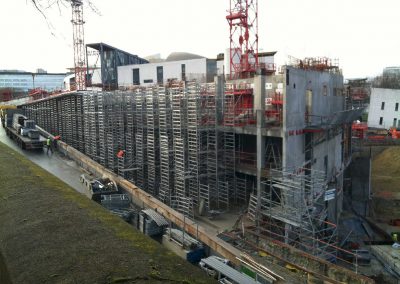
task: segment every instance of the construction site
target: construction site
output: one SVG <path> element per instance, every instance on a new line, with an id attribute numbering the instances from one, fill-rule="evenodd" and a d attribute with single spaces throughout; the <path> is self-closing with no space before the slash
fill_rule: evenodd
<path id="1" fill-rule="evenodd" d="M 116 54 L 125 54 L 125 63 L 116 63 L 118 55 L 113 60 L 112 74 L 105 60 L 105 49 L 115 52 L 112 47 L 102 44 L 84 45 L 83 2 L 71 0 L 73 12 L 75 72 L 70 91 L 30 99 L 17 107 L 30 120 L 34 120 L 41 134 L 51 138 L 60 137 L 57 145 L 58 151 L 81 167 L 94 173 L 112 178 L 136 203 L 155 210 L 168 220 L 170 228 L 178 228 L 207 246 L 216 254 L 237 263 L 241 253 L 250 254 L 253 260 L 241 257 L 239 262 L 252 263 L 252 267 L 267 266 L 271 275 L 259 283 L 375 283 L 361 267 L 364 259 L 358 251 L 344 246 L 351 233 L 341 228 L 353 152 L 354 121 L 360 118 L 365 109 L 366 96 L 359 97 L 358 81 L 346 89 L 338 61 L 326 57 L 292 58 L 285 66 L 276 66 L 272 59 L 266 63 L 258 58 L 258 0 L 231 0 L 226 18 L 230 32 L 229 49 L 225 54 L 224 72 L 220 72 L 216 61 L 215 70 L 201 77 L 191 73 L 188 66 L 177 61 L 182 74 L 181 78 L 163 78 L 163 68 L 157 67 L 157 82 L 144 86 L 133 74 L 133 81 L 118 87 L 118 82 L 123 76 L 132 78 L 131 72 L 150 62 L 115 49 Z M 100 83 L 94 83 L 87 60 L 87 47 L 98 49 L 102 61 Z M 219 232 L 211 236 L 198 227 L 211 225 Z M 235 224 L 228 227 L 218 223 Z M 207 71 L 212 64 L 207 61 Z"/>

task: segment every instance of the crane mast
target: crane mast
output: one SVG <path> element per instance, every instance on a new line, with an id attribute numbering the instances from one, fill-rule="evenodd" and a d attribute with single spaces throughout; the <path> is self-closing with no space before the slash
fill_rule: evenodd
<path id="1" fill-rule="evenodd" d="M 83 6 L 82 0 L 71 0 L 72 12 L 72 20 L 71 20 L 73 27 L 73 37 L 74 59 L 74 68 L 75 74 L 76 90 L 86 90 L 86 59 L 85 54 L 84 31 Z"/>
<path id="2" fill-rule="evenodd" d="M 229 73 L 231 79 L 238 78 L 248 77 L 255 73 L 258 66 L 258 0 L 230 0 L 230 8 L 226 17 L 230 28 L 230 44 Z"/>

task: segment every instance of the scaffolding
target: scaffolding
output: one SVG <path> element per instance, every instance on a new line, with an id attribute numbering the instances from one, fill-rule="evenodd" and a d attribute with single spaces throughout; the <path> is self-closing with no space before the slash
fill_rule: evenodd
<path id="1" fill-rule="evenodd" d="M 63 141 L 75 147 L 95 161 L 135 184 L 188 217 L 193 218 L 194 208 L 202 207 L 202 213 L 214 210 L 228 210 L 233 203 L 246 203 L 254 185 L 244 176 L 240 176 L 237 184 L 236 163 L 236 137 L 234 127 L 246 124 L 243 114 L 251 107 L 247 99 L 240 98 L 252 94 L 248 84 L 218 86 L 218 92 L 216 83 L 201 84 L 194 82 L 173 82 L 166 87 L 153 86 L 145 88 L 137 87 L 127 91 L 102 92 L 98 91 L 83 91 L 31 103 L 30 115 L 37 118 L 38 124 L 48 130 L 57 130 Z M 125 151 L 123 155 L 117 155 L 121 150 Z M 231 125 L 226 123 L 231 116 Z M 231 93 L 232 87 L 236 92 Z M 52 114 L 55 118 L 49 119 Z"/>
<path id="2" fill-rule="evenodd" d="M 280 126 L 282 125 L 283 115 L 283 96 L 280 92 L 276 91 L 271 92 L 267 93 L 266 102 L 266 107 L 265 114 L 266 120 L 264 121 L 270 125 L 276 126 Z"/>
<path id="3" fill-rule="evenodd" d="M 200 189 L 199 190 L 200 200 L 204 200 L 206 210 L 213 210 L 214 203 L 210 202 L 218 199 L 218 194 L 217 190 L 218 186 L 218 151 L 217 132 L 216 125 L 217 121 L 216 116 L 216 95 L 215 84 L 208 84 L 203 86 L 201 92 L 201 126 L 203 130 L 202 139 L 202 152 L 203 152 L 201 161 L 202 167 L 202 174 L 206 174 L 206 177 L 201 179 Z"/>
<path id="4" fill-rule="evenodd" d="M 188 149 L 187 126 L 187 104 L 185 88 L 184 84 L 177 84 L 171 88 L 172 104 L 172 119 L 173 139 L 175 171 L 174 182 L 174 195 L 171 196 L 171 207 L 175 209 L 186 216 L 193 218 L 193 200 L 190 196 L 187 190 L 188 186 L 188 181 L 187 177 L 188 171 Z"/>
<path id="5" fill-rule="evenodd" d="M 337 238 L 336 225 L 328 220 L 327 208 L 324 203 L 334 197 L 334 189 L 329 188 L 325 173 L 304 168 L 300 168 L 293 171 L 271 169 L 268 178 L 263 183 L 263 188 L 261 192 L 261 198 L 257 208 L 257 195 L 251 194 L 248 213 L 249 218 L 258 224 L 257 230 L 263 235 L 268 237 L 293 246 L 314 255 L 328 260 L 336 258 L 337 254 Z"/>
<path id="6" fill-rule="evenodd" d="M 173 144 L 172 121 L 172 109 L 170 92 L 165 88 L 159 88 L 159 119 L 160 153 L 160 182 L 159 199 L 163 202 L 169 205 L 171 202 L 171 195 L 174 189 L 174 153 Z"/>
<path id="7" fill-rule="evenodd" d="M 187 116 L 188 160 L 188 175 L 187 175 L 189 191 L 189 196 L 192 196 L 193 201 L 196 206 L 199 199 L 199 179 L 201 168 L 200 169 L 201 157 L 201 138 L 202 132 L 200 122 L 201 118 L 199 101 L 200 102 L 199 90 L 199 86 L 194 83 L 189 83 L 187 87 Z"/>
<path id="8" fill-rule="evenodd" d="M 158 97 L 158 91 L 157 87 L 153 87 L 146 90 L 146 106 L 147 128 L 147 155 L 148 175 L 147 179 L 148 185 L 148 192 L 154 196 L 158 196 L 159 192 L 160 178 L 160 165 L 159 134 Z"/>
<path id="9" fill-rule="evenodd" d="M 147 127 L 146 129 L 147 122 L 146 111 L 146 106 L 145 102 L 146 98 L 143 90 L 137 89 L 135 94 L 136 106 L 136 126 L 137 128 L 135 140 L 136 146 L 136 159 L 138 167 L 137 172 L 137 185 L 143 190 L 147 191 L 147 147 Z"/>
<path id="10" fill-rule="evenodd" d="M 124 132 L 125 140 L 125 146 L 124 148 L 125 152 L 120 162 L 119 160 L 118 174 L 128 180 L 135 183 L 137 178 L 136 174 L 137 170 L 136 155 L 136 143 L 132 143 L 132 141 L 135 141 L 136 129 L 135 116 L 134 111 L 136 107 L 135 104 L 135 98 L 133 93 L 127 93 L 125 97 L 126 104 L 125 105 L 126 109 L 125 122 L 125 134 Z"/>

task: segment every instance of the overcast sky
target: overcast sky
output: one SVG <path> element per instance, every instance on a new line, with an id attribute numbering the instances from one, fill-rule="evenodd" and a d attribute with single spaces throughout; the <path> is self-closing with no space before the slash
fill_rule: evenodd
<path id="1" fill-rule="evenodd" d="M 326 56 L 339 59 L 345 78 L 372 76 L 379 74 L 385 66 L 400 66 L 400 42 L 398 17 L 400 9 L 400 0 L 367 1 L 363 0 L 259 0 L 259 46 L 262 51 L 278 51 L 276 58 L 277 63 L 284 64 L 288 55 L 300 58 L 314 56 Z M 103 42 L 143 57 L 158 53 L 165 57 L 173 51 L 185 51 L 213 58 L 229 46 L 229 27 L 225 18 L 230 0 L 92 0 L 101 13 L 101 17 L 85 6 L 85 43 Z M 30 71 L 42 68 L 52 72 L 65 72 L 67 68 L 73 66 L 71 11 L 69 7 L 61 8 L 61 14 L 56 6 L 46 11 L 50 25 L 46 21 L 34 8 L 30 0 L 2 0 L 0 6 L 1 45 L 0 50 L 0 69 L 18 69 Z"/>

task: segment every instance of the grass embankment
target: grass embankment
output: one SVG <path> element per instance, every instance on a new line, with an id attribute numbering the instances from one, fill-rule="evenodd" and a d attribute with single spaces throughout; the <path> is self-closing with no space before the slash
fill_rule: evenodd
<path id="1" fill-rule="evenodd" d="M 400 192 L 400 147 L 389 147 L 379 154 L 373 159 L 372 166 L 372 188 L 374 192 L 388 191 L 393 192 Z"/>
<path id="2" fill-rule="evenodd" d="M 389 147 L 379 154 L 373 159 L 371 179 L 373 199 L 372 204 L 375 216 L 380 219 L 385 220 L 396 219 L 400 218 L 400 147 Z"/>
<path id="3" fill-rule="evenodd" d="M 202 271 L 186 262 L 136 230 L 122 220 L 75 191 L 63 182 L 4 145 L 0 142 L 0 252 L 3 256 L 12 283 L 144 283 L 209 283 L 213 280 L 206 276 Z"/>

